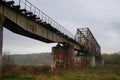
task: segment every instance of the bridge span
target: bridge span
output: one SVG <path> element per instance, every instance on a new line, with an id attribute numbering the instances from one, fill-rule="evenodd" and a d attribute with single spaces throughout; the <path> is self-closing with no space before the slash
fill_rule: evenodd
<path id="1" fill-rule="evenodd" d="M 54 58 L 53 61 L 53 65 L 57 67 L 59 63 L 63 68 L 63 66 L 67 67 L 68 64 L 69 66 L 79 64 L 79 63 L 84 65 L 89 64 L 89 66 L 94 66 L 100 64 L 101 64 L 102 57 L 101 56 L 101 50 L 100 46 L 91 32 L 89 28 L 78 28 L 76 32 L 75 36 L 66 29 L 51 18 L 48 16 L 38 8 L 31 3 L 27 0 L 0 0 L 0 53 L 2 54 L 3 28 L 4 27 L 15 33 L 32 38 L 37 40 L 42 41 L 46 43 L 58 43 L 58 45 L 52 49 Z M 76 54 L 75 52 L 76 50 Z"/>

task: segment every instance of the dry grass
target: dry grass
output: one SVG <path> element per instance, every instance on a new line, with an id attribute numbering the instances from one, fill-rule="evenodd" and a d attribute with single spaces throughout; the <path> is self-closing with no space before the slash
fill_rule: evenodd
<path id="1" fill-rule="evenodd" d="M 11 76 L 15 76 L 17 80 L 19 79 L 17 78 L 24 78 L 28 77 L 29 78 L 33 78 L 33 80 L 120 80 L 120 65 L 118 66 L 107 66 L 101 67 L 87 68 L 83 68 L 77 67 L 76 69 L 70 70 L 64 70 L 57 72 L 51 72 L 49 67 L 48 66 L 44 67 L 46 66 L 42 67 L 44 66 L 40 67 L 34 67 L 26 66 L 26 67 L 24 66 L 25 69 L 28 68 L 27 70 L 24 70 L 23 67 L 18 66 L 20 67 L 11 68 L 11 70 L 4 72 L 3 73 L 3 77 L 4 79 L 2 80 L 5 80 L 7 79 L 5 79 L 6 75 L 8 78 L 7 80 L 12 79 L 10 79 L 11 74 L 14 74 Z"/>

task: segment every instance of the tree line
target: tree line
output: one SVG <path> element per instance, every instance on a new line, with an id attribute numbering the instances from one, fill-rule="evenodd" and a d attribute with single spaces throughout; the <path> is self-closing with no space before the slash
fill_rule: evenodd
<path id="1" fill-rule="evenodd" d="M 120 63 L 120 51 L 118 52 L 113 53 L 107 54 L 109 53 L 105 53 L 101 56 L 103 56 L 104 63 L 107 64 L 115 64 L 119 65 Z"/>
<path id="2" fill-rule="evenodd" d="M 102 57 L 104 61 L 104 64 L 115 64 L 120 65 L 120 50 L 119 52 L 111 53 L 107 54 L 109 53 L 106 53 L 102 54 Z M 16 65 L 14 57 L 13 58 L 11 54 L 10 56 L 10 52 L 4 52 L 2 56 L 2 60 L 1 61 L 3 66 L 12 65 Z"/>

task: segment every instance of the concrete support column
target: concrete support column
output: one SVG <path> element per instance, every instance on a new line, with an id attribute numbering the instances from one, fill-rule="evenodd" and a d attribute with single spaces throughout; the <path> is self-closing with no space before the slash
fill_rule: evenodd
<path id="1" fill-rule="evenodd" d="M 3 38 L 3 28 L 4 27 L 0 26 L 0 56 L 2 54 L 2 50 Z"/>
<path id="2" fill-rule="evenodd" d="M 102 58 L 102 66 L 104 66 L 104 60 Z"/>
<path id="3" fill-rule="evenodd" d="M 2 53 L 2 49 L 3 37 L 3 29 L 4 17 L 1 13 L 0 15 L 0 56 Z"/>
<path id="4" fill-rule="evenodd" d="M 1 72 L 2 70 L 2 61 L 1 63 L 2 57 L 2 52 L 3 40 L 3 26 L 4 20 L 4 16 L 0 14 L 0 80 L 3 80 L 1 79 L 2 75 L 1 77 L 2 73 Z"/>
<path id="5" fill-rule="evenodd" d="M 96 56 L 92 55 L 90 57 L 90 65 L 91 67 L 95 67 L 96 62 L 95 61 L 95 57 Z"/>
<path id="6" fill-rule="evenodd" d="M 102 66 L 104 62 L 101 57 L 97 57 L 96 61 L 97 65 L 96 63 L 97 66 Z"/>
<path id="7" fill-rule="evenodd" d="M 2 57 L 2 50 L 3 38 L 3 28 L 0 24 L 0 80 L 3 80 L 1 79 L 2 75 L 2 61 L 1 63 Z"/>
<path id="8" fill-rule="evenodd" d="M 62 46 L 58 45 L 52 48 L 53 62 L 53 70 L 58 70 L 72 68 L 75 66 L 74 57 L 74 48 L 71 46 Z"/>

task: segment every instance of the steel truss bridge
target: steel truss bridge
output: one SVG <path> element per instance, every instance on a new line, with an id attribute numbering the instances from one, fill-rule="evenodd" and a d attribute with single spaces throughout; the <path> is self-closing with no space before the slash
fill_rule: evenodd
<path id="1" fill-rule="evenodd" d="M 2 54 L 2 47 L 3 27 L 4 27 L 15 33 L 32 38 L 37 40 L 42 41 L 46 43 L 59 43 L 63 44 L 63 45 L 67 43 L 68 44 L 72 46 L 73 46 L 74 50 L 78 52 L 77 56 L 78 55 L 79 57 L 79 53 L 83 53 L 87 55 L 92 55 L 94 56 L 96 61 L 101 61 L 102 57 L 101 56 L 101 50 L 100 46 L 91 32 L 89 28 L 78 28 L 76 32 L 75 36 L 70 32 L 54 20 L 48 16 L 38 8 L 31 3 L 27 0 L 0 0 L 0 51 Z"/>

